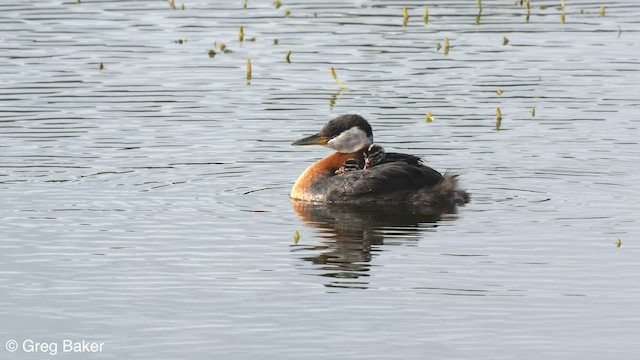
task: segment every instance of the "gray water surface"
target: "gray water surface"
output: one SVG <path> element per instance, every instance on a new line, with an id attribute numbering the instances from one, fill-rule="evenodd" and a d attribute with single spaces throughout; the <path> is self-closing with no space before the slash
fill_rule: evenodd
<path id="1" fill-rule="evenodd" d="M 6 351 L 4 344 L 11 339 L 63 344 L 64 339 L 105 342 L 101 353 L 58 353 L 55 357 L 91 359 L 294 359 L 317 358 L 374 359 L 636 359 L 640 352 L 639 219 L 640 5 L 634 0 L 566 1 L 564 25 L 559 1 L 531 1 L 530 17 L 515 1 L 483 1 L 480 16 L 475 0 L 429 1 L 429 23 L 423 24 L 424 2 L 370 1 L 347 2 L 285 1 L 279 10 L 269 1 L 217 1 L 188 1 L 183 12 L 162 1 L 66 1 L 2 2 L 0 12 L 0 359 L 51 359 L 47 352 Z M 390 151 L 416 154 L 437 170 L 456 172 L 473 200 L 455 214 L 433 214 L 387 208 L 360 209 L 292 204 L 287 194 L 304 167 L 331 153 L 328 149 L 290 146 L 290 142 L 317 132 L 327 120 L 344 113 L 359 113 L 371 121 L 377 142 Z M 339 89 L 328 69 L 333 66 L 347 90 Z M 409 8 L 408 27 L 402 27 L 402 6 Z M 246 59 L 252 60 L 252 81 L 246 81 Z M 447 37 L 451 46 L 447 54 L 437 48 Z M 496 106 L 502 110 L 502 121 L 496 130 Z M 246 35 L 242 44 L 237 37 L 241 24 Z M 219 52 L 222 41 L 230 52 Z"/>

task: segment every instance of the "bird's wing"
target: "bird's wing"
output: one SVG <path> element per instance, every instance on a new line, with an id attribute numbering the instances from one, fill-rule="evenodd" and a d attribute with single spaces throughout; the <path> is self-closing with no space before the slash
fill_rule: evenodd
<path id="1" fill-rule="evenodd" d="M 325 184 L 329 201 L 339 201 L 372 195 L 391 194 L 398 192 L 416 191 L 416 190 L 424 187 L 437 185 L 444 180 L 443 175 L 431 168 L 423 165 L 415 165 L 402 161 L 397 161 L 377 165 L 369 169 L 365 170 L 350 171 L 345 173 L 328 178 Z"/>
<path id="2" fill-rule="evenodd" d="M 420 165 L 423 163 L 422 159 L 417 156 L 408 154 L 401 153 L 387 152 L 381 164 L 400 161 L 413 165 Z"/>

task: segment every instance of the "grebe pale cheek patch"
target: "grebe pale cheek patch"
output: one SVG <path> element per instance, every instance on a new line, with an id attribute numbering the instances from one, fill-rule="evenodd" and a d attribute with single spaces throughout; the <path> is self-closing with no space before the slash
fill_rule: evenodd
<path id="1" fill-rule="evenodd" d="M 352 127 L 339 135 L 331 139 L 327 142 L 326 146 L 335 150 L 341 153 L 352 153 L 361 149 L 362 147 L 373 143 L 373 136 L 368 136 L 366 132 L 358 127 Z"/>

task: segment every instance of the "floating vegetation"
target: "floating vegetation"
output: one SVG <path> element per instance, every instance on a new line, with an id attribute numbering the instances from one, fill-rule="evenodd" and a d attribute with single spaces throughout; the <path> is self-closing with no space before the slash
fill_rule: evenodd
<path id="1" fill-rule="evenodd" d="M 565 16 L 565 0 L 561 0 L 561 23 L 564 24 L 565 24 L 566 17 Z"/>
<path id="2" fill-rule="evenodd" d="M 507 37 L 503 37 L 503 45 L 507 45 L 509 43 L 509 39 Z"/>
<path id="3" fill-rule="evenodd" d="M 247 78 L 247 83 L 251 83 L 250 82 L 252 78 L 252 68 L 251 59 L 247 59 L 247 66 L 246 64 L 247 69 L 247 73 L 246 80 Z"/>
<path id="4" fill-rule="evenodd" d="M 434 119 L 433 115 L 429 112 L 427 112 L 426 115 L 426 121 L 429 123 L 431 123 Z"/>
<path id="5" fill-rule="evenodd" d="M 427 7 L 425 7 L 423 17 L 424 24 L 426 25 L 428 24 L 429 16 L 429 11 Z"/>
<path id="6" fill-rule="evenodd" d="M 604 17 L 605 15 L 605 7 L 603 6 L 601 6 L 599 10 L 599 13 L 601 17 Z"/>
<path id="7" fill-rule="evenodd" d="M 337 101 L 345 90 L 344 88 L 340 88 L 336 93 L 331 96 L 329 103 L 330 109 L 333 109 Z"/>
<path id="8" fill-rule="evenodd" d="M 526 0 L 525 7 L 526 5 L 526 17 L 525 19 L 528 24 L 530 17 L 530 4 L 529 0 Z"/>
<path id="9" fill-rule="evenodd" d="M 535 112 L 535 107 L 532 107 L 531 112 L 532 117 L 535 117 L 536 111 Z"/>
<path id="10" fill-rule="evenodd" d="M 177 10 L 177 8 L 175 4 L 175 0 L 168 0 L 169 6 L 171 10 Z M 185 5 L 183 4 L 181 4 L 180 8 L 183 12 L 185 9 Z M 78 3 L 81 3 L 79 2 L 81 1 L 77 0 Z"/>
<path id="11" fill-rule="evenodd" d="M 187 39 L 186 38 L 182 38 L 177 40 L 174 42 L 177 44 L 183 44 L 187 42 Z"/>
<path id="12" fill-rule="evenodd" d="M 81 4 L 81 0 L 76 0 L 77 4 Z"/>
<path id="13" fill-rule="evenodd" d="M 248 0 L 243 0 L 243 9 L 247 9 L 248 4 Z"/>
<path id="14" fill-rule="evenodd" d="M 496 130 L 500 130 L 502 118 L 502 115 L 501 110 L 498 106 L 496 109 L 496 123 L 495 128 Z"/>
<path id="15" fill-rule="evenodd" d="M 409 19 L 408 11 L 406 7 L 403 7 L 402 11 L 403 15 L 403 27 L 406 27 Z"/>
<path id="16" fill-rule="evenodd" d="M 330 67 L 330 71 L 331 75 L 334 79 L 340 88 L 344 90 L 346 88 L 340 80 L 339 80 L 333 67 Z"/>
<path id="17" fill-rule="evenodd" d="M 617 238 L 616 245 L 617 248 L 620 248 L 622 244 L 622 242 L 620 238 Z"/>
<path id="18" fill-rule="evenodd" d="M 290 59 L 291 51 L 289 51 L 291 50 L 287 51 L 285 58 L 286 62 L 289 63 L 290 63 Z"/>
<path id="19" fill-rule="evenodd" d="M 213 45 L 213 49 L 214 51 L 217 47 L 221 53 L 229 53 L 233 52 L 231 50 L 227 48 L 226 44 L 223 42 L 221 42 L 218 46 L 216 41 Z"/>
<path id="20" fill-rule="evenodd" d="M 244 33 L 243 26 L 240 26 L 239 29 L 239 41 L 242 42 L 243 42 L 244 38 Z"/>
<path id="21" fill-rule="evenodd" d="M 217 54 L 215 50 L 213 49 L 212 49 L 208 51 L 208 56 L 211 58 L 215 57 L 216 53 Z"/>
<path id="22" fill-rule="evenodd" d="M 480 7 L 479 6 L 478 13 L 475 18 L 475 24 L 476 26 L 480 25 L 480 23 L 482 12 L 482 8 Z"/>
<path id="23" fill-rule="evenodd" d="M 273 3 L 273 4 L 276 9 L 279 9 L 282 5 L 281 1 L 279 0 L 275 0 Z"/>
<path id="24" fill-rule="evenodd" d="M 450 46 L 449 40 L 446 36 L 444 39 L 444 54 L 447 55 L 448 55 Z"/>
<path id="25" fill-rule="evenodd" d="M 437 52 L 438 51 L 441 49 L 441 45 L 440 42 L 438 42 L 436 48 Z"/>
<path id="26" fill-rule="evenodd" d="M 286 18 L 291 16 L 291 12 L 290 8 L 286 7 L 288 8 L 285 8 L 284 13 L 284 17 Z"/>
<path id="27" fill-rule="evenodd" d="M 273 40 L 273 45 L 278 45 L 279 41 L 277 38 Z"/>
<path id="28" fill-rule="evenodd" d="M 500 96 L 501 96 L 503 92 L 502 90 L 498 88 L 496 91 L 497 95 Z"/>
<path id="29" fill-rule="evenodd" d="M 294 237 L 293 235 L 294 240 L 294 244 L 297 245 L 300 239 L 300 235 L 298 231 L 296 230 L 294 233 Z"/>
<path id="30" fill-rule="evenodd" d="M 104 65 L 101 61 L 98 66 L 99 68 L 99 70 L 103 70 L 104 69 Z"/>
<path id="31" fill-rule="evenodd" d="M 480 8 L 481 10 L 482 6 L 481 0 L 476 0 L 478 7 L 479 8 Z"/>

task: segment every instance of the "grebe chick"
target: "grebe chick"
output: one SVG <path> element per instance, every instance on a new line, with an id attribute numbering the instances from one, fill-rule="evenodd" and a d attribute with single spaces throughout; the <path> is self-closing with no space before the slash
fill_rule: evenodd
<path id="1" fill-rule="evenodd" d="M 381 163 L 384 158 L 385 154 L 384 150 L 381 145 L 376 144 L 372 144 L 363 152 L 364 163 L 363 167 L 358 160 L 353 158 L 347 159 L 343 165 L 339 169 L 335 171 L 336 176 L 337 175 L 350 171 L 365 169 L 365 170 L 377 164 Z"/>
<path id="2" fill-rule="evenodd" d="M 364 170 L 368 169 L 378 164 L 382 163 L 385 158 L 386 153 L 383 147 L 377 144 L 372 144 L 363 152 L 364 162 Z"/>
<path id="3" fill-rule="evenodd" d="M 362 168 L 361 167 L 357 159 L 351 158 L 345 161 L 335 172 L 336 175 L 342 174 L 346 172 L 351 171 L 359 170 Z"/>
<path id="4" fill-rule="evenodd" d="M 383 152 L 374 147 L 369 151 L 373 142 L 373 134 L 370 124 L 360 115 L 343 115 L 329 121 L 317 134 L 295 141 L 292 145 L 323 145 L 337 151 L 311 165 L 299 176 L 290 193 L 291 198 L 299 200 L 328 203 L 373 204 L 417 204 L 423 206 L 443 206 L 455 211 L 455 206 L 469 201 L 469 196 L 467 192 L 458 188 L 457 175 L 443 175 L 437 171 L 423 164 L 421 159 L 413 155 L 399 153 Z M 366 171 L 345 171 L 336 176 L 336 171 L 352 160 L 359 164 L 364 164 L 367 150 L 371 159 Z"/>

